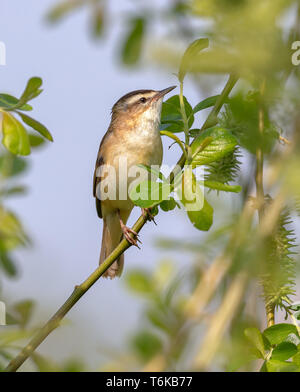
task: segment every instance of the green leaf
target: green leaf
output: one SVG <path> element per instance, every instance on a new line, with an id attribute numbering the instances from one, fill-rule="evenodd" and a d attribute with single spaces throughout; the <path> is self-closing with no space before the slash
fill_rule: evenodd
<path id="1" fill-rule="evenodd" d="M 183 132 L 183 122 L 181 112 L 179 95 L 174 95 L 163 103 L 162 107 L 161 120 L 162 125 L 169 125 L 163 129 L 176 133 L 177 132 Z M 185 97 L 184 98 L 184 105 L 189 127 L 191 127 L 194 121 L 193 109 Z"/>
<path id="2" fill-rule="evenodd" d="M 162 350 L 162 343 L 160 339 L 154 334 L 151 332 L 147 330 L 143 330 L 138 333 L 132 340 L 132 345 L 134 350 L 141 359 L 145 361 L 149 361 L 152 357 Z"/>
<path id="3" fill-rule="evenodd" d="M 221 95 L 214 95 L 216 96 L 212 96 L 205 99 L 199 103 L 193 108 L 193 112 L 194 114 L 200 111 L 210 107 L 214 106 L 217 100 L 220 96 Z"/>
<path id="4" fill-rule="evenodd" d="M 0 108 L 3 108 L 7 110 L 14 109 L 16 105 L 17 105 L 19 101 L 20 100 L 15 97 L 7 94 L 0 94 Z M 27 111 L 31 111 L 33 107 L 28 104 L 24 104 L 21 108 L 20 106 L 20 110 Z"/>
<path id="5" fill-rule="evenodd" d="M 157 205 L 168 198 L 172 190 L 170 184 L 166 183 L 155 182 L 147 180 L 145 180 L 130 189 L 129 196 L 131 200 L 132 200 L 134 204 L 142 208 L 151 208 Z"/>
<path id="6" fill-rule="evenodd" d="M 3 136 L 2 143 L 8 150 L 14 154 L 19 155 L 30 155 L 30 146 L 28 134 L 22 124 L 17 120 L 9 113 L 3 112 L 2 115 L 3 115 L 2 128 Z"/>
<path id="7" fill-rule="evenodd" d="M 33 312 L 34 306 L 34 305 L 33 301 L 29 300 L 24 300 L 15 304 L 13 309 L 18 316 L 19 323 L 22 328 L 25 328 L 30 320 Z"/>
<path id="8" fill-rule="evenodd" d="M 155 206 L 151 208 L 151 214 L 154 218 L 159 212 L 158 206 Z"/>
<path id="9" fill-rule="evenodd" d="M 47 16 L 48 21 L 52 23 L 58 22 L 59 21 L 69 13 L 74 10 L 80 6 L 84 5 L 84 2 L 81 0 L 75 0 L 69 1 L 71 0 L 68 0 L 61 2 L 53 7 L 50 11 Z"/>
<path id="10" fill-rule="evenodd" d="M 22 340 L 29 339 L 33 334 L 36 331 L 32 329 L 28 330 L 13 329 L 9 328 L 9 329 L 2 330 L 0 336 L 0 346 L 8 346 L 14 344 L 16 347 L 15 342 Z"/>
<path id="11" fill-rule="evenodd" d="M 85 371 L 85 366 L 83 362 L 79 359 L 75 358 L 74 359 L 70 359 L 66 361 L 63 365 L 63 369 L 59 370 L 67 373 L 72 372 L 76 373 Z"/>
<path id="12" fill-rule="evenodd" d="M 6 360 L 9 361 L 10 361 L 15 357 L 10 353 L 6 351 L 6 350 L 0 349 L 0 356 Z"/>
<path id="13" fill-rule="evenodd" d="M 201 165 L 205 165 L 218 160 L 222 158 L 229 153 L 232 152 L 237 144 L 237 141 L 230 131 L 219 127 L 214 127 L 203 131 L 200 136 L 195 139 L 191 146 L 192 154 L 194 154 L 205 138 L 209 137 L 213 138 L 210 144 L 195 156 L 192 163 L 193 167 Z"/>
<path id="14" fill-rule="evenodd" d="M 153 292 L 153 283 L 148 274 L 148 273 L 145 272 L 141 270 L 132 270 L 127 274 L 126 278 L 126 282 L 129 288 L 133 291 L 137 293 L 148 294 Z"/>
<path id="15" fill-rule="evenodd" d="M 290 334 L 286 337 L 284 341 L 287 342 L 293 343 L 294 345 L 298 346 L 300 343 L 300 339 L 299 335 L 297 335 L 293 333 L 291 334 Z"/>
<path id="16" fill-rule="evenodd" d="M 24 91 L 20 98 L 18 103 L 15 108 L 21 108 L 24 104 L 30 100 L 31 100 L 38 96 L 42 91 L 40 88 L 42 84 L 42 79 L 38 77 L 32 77 L 28 81 Z"/>
<path id="17" fill-rule="evenodd" d="M 242 189 L 242 187 L 238 185 L 232 185 L 224 184 L 220 182 L 214 181 L 205 181 L 204 183 L 205 187 L 209 187 L 208 188 L 220 191 L 230 192 L 239 193 Z"/>
<path id="18" fill-rule="evenodd" d="M 165 200 L 160 203 L 160 207 L 163 211 L 167 212 L 168 211 L 174 210 L 178 205 L 174 198 L 172 197 L 171 196 L 169 200 Z"/>
<path id="19" fill-rule="evenodd" d="M 2 207 L 0 207 L 0 251 L 4 252 L 4 253 L 15 249 L 17 246 L 24 245 L 29 241 L 25 234 L 21 224 L 14 214 L 6 210 Z"/>
<path id="20" fill-rule="evenodd" d="M 208 231 L 212 225 L 213 221 L 213 210 L 212 206 L 208 203 L 206 199 L 204 197 L 204 203 L 202 209 L 198 211 L 189 211 L 187 212 L 189 219 L 195 228 L 202 231 Z"/>
<path id="21" fill-rule="evenodd" d="M 38 132 L 47 139 L 52 142 L 53 140 L 52 136 L 46 127 L 42 124 L 41 123 L 25 114 L 18 111 L 17 112 L 21 117 L 24 122 L 25 123 Z"/>
<path id="22" fill-rule="evenodd" d="M 197 183 L 196 179 L 192 171 L 191 166 L 186 166 L 183 174 L 180 183 L 177 181 L 175 188 L 180 200 L 184 206 L 187 212 L 188 217 L 194 227 L 200 230 L 204 231 L 208 231 L 211 226 L 213 222 L 213 209 L 211 205 L 207 202 L 200 187 Z"/>
<path id="23" fill-rule="evenodd" d="M 167 309 L 161 309 L 157 307 L 153 307 L 149 309 L 148 309 L 146 314 L 149 321 L 156 327 L 168 333 L 170 333 L 170 323 L 167 316 L 165 310 Z"/>
<path id="24" fill-rule="evenodd" d="M 7 252 L 0 251 L 0 266 L 6 274 L 7 276 L 11 277 L 15 277 L 17 274 L 17 268 L 15 264 L 15 263 Z"/>
<path id="25" fill-rule="evenodd" d="M 263 333 L 264 336 L 268 339 L 271 344 L 271 345 L 275 345 L 279 344 L 285 340 L 289 334 L 296 334 L 294 335 L 298 336 L 297 328 L 294 325 L 285 323 L 281 323 L 270 327 L 266 329 Z"/>
<path id="26" fill-rule="evenodd" d="M 0 171 L 3 176 L 6 177 L 16 176 L 24 172 L 28 167 L 28 161 L 23 158 L 18 157 L 8 152 L 7 153 L 1 156 L 0 157 Z"/>
<path id="27" fill-rule="evenodd" d="M 300 303 L 298 302 L 293 303 L 290 307 L 289 305 L 289 308 L 290 310 L 295 311 L 299 311 L 300 309 Z"/>
<path id="28" fill-rule="evenodd" d="M 186 50 L 182 58 L 181 63 L 179 69 L 178 78 L 180 82 L 182 82 L 187 72 L 188 72 L 192 62 L 193 62 L 195 56 L 202 50 L 208 47 L 209 45 L 209 40 L 207 39 L 200 38 L 191 43 Z"/>
<path id="29" fill-rule="evenodd" d="M 128 66 L 132 66 L 136 64 L 139 60 L 142 52 L 144 36 L 145 26 L 145 19 L 140 17 L 132 19 L 130 22 L 129 31 L 122 46 L 121 56 L 123 63 Z"/>
<path id="30" fill-rule="evenodd" d="M 163 174 L 158 170 L 156 169 L 152 166 L 151 167 L 143 164 L 138 164 L 137 166 L 142 168 L 146 170 L 151 174 L 153 175 L 153 180 L 156 179 L 160 179 L 164 182 L 168 181 L 167 180 Z"/>
<path id="31" fill-rule="evenodd" d="M 13 110 L 17 109 L 24 110 L 32 110 L 31 106 L 26 104 L 28 101 L 33 99 L 39 95 L 42 91 L 40 88 L 42 84 L 42 79 L 38 77 L 32 77 L 34 78 L 30 78 L 20 99 L 19 100 L 16 98 L 12 96 L 10 96 L 6 94 L 2 94 L 2 102 L 7 105 L 8 105 L 7 110 Z"/>
<path id="32" fill-rule="evenodd" d="M 194 128 L 196 129 L 190 129 L 189 134 L 191 137 L 196 137 L 200 136 L 202 132 L 201 129 Z"/>
<path id="33" fill-rule="evenodd" d="M 38 135 L 30 133 L 28 133 L 29 139 L 29 140 L 31 147 L 36 148 L 41 146 L 45 144 L 45 139 L 42 137 Z"/>
<path id="34" fill-rule="evenodd" d="M 266 355 L 266 351 L 270 348 L 268 343 L 261 333 L 258 329 L 254 327 L 250 327 L 250 328 L 245 329 L 244 333 L 245 335 L 248 339 L 254 346 L 259 352 L 261 356 L 260 357 L 264 359 Z"/>
<path id="35" fill-rule="evenodd" d="M 98 5 L 98 6 L 94 8 L 92 15 L 92 22 L 91 20 L 92 31 L 93 37 L 98 38 L 102 36 L 103 35 L 104 27 L 104 10 L 102 5 Z"/>
<path id="36" fill-rule="evenodd" d="M 276 360 L 284 361 L 290 358 L 296 354 L 297 352 L 297 347 L 295 344 L 288 342 L 282 342 L 276 346 L 272 353 L 272 355 L 271 359 Z"/>
<path id="37" fill-rule="evenodd" d="M 286 362 L 273 359 L 270 360 L 266 362 L 266 367 L 268 372 L 299 372 L 300 370 L 300 369 L 297 365 L 290 362 Z"/>
<path id="38" fill-rule="evenodd" d="M 298 311 L 294 313 L 294 318 L 295 316 L 296 320 L 300 320 L 300 311 Z"/>
<path id="39" fill-rule="evenodd" d="M 26 187 L 22 186 L 15 186 L 13 187 L 5 188 L 1 190 L 0 189 L 0 193 L 1 197 L 5 197 L 13 195 L 23 194 L 26 193 L 27 189 Z"/>
<path id="40" fill-rule="evenodd" d="M 300 367 L 300 351 L 298 351 L 297 354 L 294 355 L 292 359 L 293 363 L 294 363 L 298 366 Z"/>

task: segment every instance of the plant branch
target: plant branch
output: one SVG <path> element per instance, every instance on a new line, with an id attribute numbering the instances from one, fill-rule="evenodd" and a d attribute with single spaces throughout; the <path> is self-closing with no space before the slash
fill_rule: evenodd
<path id="1" fill-rule="evenodd" d="M 163 131 L 165 130 L 159 132 L 161 133 L 159 134 L 167 136 L 174 140 L 180 147 L 186 159 L 187 159 L 187 155 L 186 148 L 182 142 L 174 133 L 167 131 Z"/>
<path id="2" fill-rule="evenodd" d="M 180 92 L 179 97 L 181 113 L 183 121 L 185 137 L 185 143 L 187 147 L 189 144 L 189 129 L 188 120 L 186 114 L 184 102 L 183 89 L 183 81 L 180 81 Z"/>
<path id="3" fill-rule="evenodd" d="M 256 195 L 258 206 L 258 211 L 259 225 L 261 225 L 264 213 L 265 202 L 265 197 L 263 179 L 264 157 L 261 145 L 256 151 L 256 171 L 255 175 L 256 191 Z M 275 324 L 275 309 L 274 304 L 266 304 L 267 326 L 269 327 Z M 261 143 L 263 142 L 264 128 L 264 111 L 262 102 L 260 102 L 259 113 L 258 111 L 259 120 L 258 118 L 259 123 L 258 126 L 261 139 Z M 265 80 L 261 83 L 260 96 L 261 100 L 263 96 L 265 88 Z"/>
<path id="4" fill-rule="evenodd" d="M 234 87 L 238 80 L 238 78 L 235 74 L 231 74 L 223 90 L 217 100 L 212 110 L 204 123 L 201 128 L 201 130 L 204 130 L 213 126 L 217 124 L 218 120 L 217 121 L 217 116 L 219 113 L 225 101 Z"/>
<path id="5" fill-rule="evenodd" d="M 32 339 L 12 361 L 8 365 L 5 370 L 7 372 L 13 372 L 17 370 L 53 330 L 57 328 L 64 317 L 69 311 L 79 300 L 94 284 L 122 253 L 128 249 L 131 245 L 125 238 L 120 243 L 106 259 L 83 283 L 75 287 L 73 292 L 61 307 L 37 333 Z M 133 227 L 133 230 L 138 233 L 147 221 L 147 217 L 141 215 Z"/>

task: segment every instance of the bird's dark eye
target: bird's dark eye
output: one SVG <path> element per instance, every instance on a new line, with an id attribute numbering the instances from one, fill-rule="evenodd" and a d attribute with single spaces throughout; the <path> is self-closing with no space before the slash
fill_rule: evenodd
<path id="1" fill-rule="evenodd" d="M 145 103 L 147 101 L 145 97 L 142 97 L 142 99 L 141 97 L 139 101 L 142 103 Z"/>

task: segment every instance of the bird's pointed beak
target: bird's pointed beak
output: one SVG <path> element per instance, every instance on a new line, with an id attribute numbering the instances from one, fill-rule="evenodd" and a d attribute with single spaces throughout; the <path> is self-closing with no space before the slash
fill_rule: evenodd
<path id="1" fill-rule="evenodd" d="M 177 87 L 178 86 L 172 86 L 170 87 L 169 87 L 165 89 L 158 91 L 156 95 L 154 96 L 153 100 L 157 100 L 156 101 L 163 97 L 168 93 Z"/>

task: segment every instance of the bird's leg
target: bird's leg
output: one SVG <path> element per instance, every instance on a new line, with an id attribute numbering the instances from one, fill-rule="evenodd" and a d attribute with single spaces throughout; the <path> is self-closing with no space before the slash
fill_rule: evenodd
<path id="1" fill-rule="evenodd" d="M 146 218 L 146 216 L 149 221 L 153 221 L 154 224 L 157 225 L 155 221 L 154 217 L 151 213 L 151 208 L 142 208 L 142 214 L 144 218 Z"/>
<path id="2" fill-rule="evenodd" d="M 120 214 L 120 211 L 118 210 L 119 219 L 121 228 L 124 236 L 129 243 L 139 248 L 140 250 L 140 248 L 138 245 L 137 241 L 141 243 L 141 242 L 138 237 L 138 233 L 133 230 L 124 224 Z M 131 237 L 130 234 L 133 234 L 134 238 Z"/>

